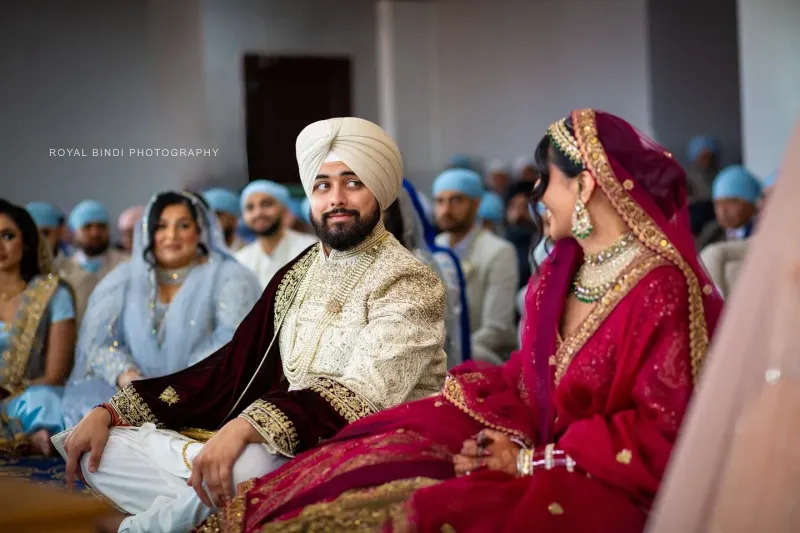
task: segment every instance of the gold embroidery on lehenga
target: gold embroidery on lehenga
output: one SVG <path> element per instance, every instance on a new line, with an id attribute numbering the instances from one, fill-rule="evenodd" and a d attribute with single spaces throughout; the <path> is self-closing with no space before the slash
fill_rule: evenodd
<path id="1" fill-rule="evenodd" d="M 644 276 L 655 268 L 668 264 L 664 259 L 650 252 L 644 252 L 642 256 L 634 260 L 621 275 L 612 289 L 604 296 L 600 300 L 581 323 L 576 332 L 569 336 L 559 346 L 555 356 L 556 362 L 555 380 L 556 386 L 561 381 L 574 357 L 578 354 L 585 344 L 594 334 L 616 306 Z"/>
<path id="2" fill-rule="evenodd" d="M 37 334 L 41 321 L 45 316 L 48 303 L 59 285 L 59 278 L 51 274 L 46 276 L 35 279 L 27 289 L 23 292 L 22 301 L 11 324 L 8 342 L 8 347 L 2 354 L 3 365 L 0 369 L 0 388 L 4 389 L 12 396 L 22 393 L 25 388 L 25 374 L 31 354 L 37 342 Z"/>
<path id="3" fill-rule="evenodd" d="M 249 422 L 255 428 L 268 444 L 279 453 L 287 457 L 294 457 L 294 453 L 299 443 L 298 435 L 295 427 L 291 420 L 277 407 L 273 404 L 264 400 L 256 400 L 238 416 Z"/>
<path id="4" fill-rule="evenodd" d="M 146 423 L 152 423 L 159 428 L 165 427 L 153 414 L 148 405 L 135 389 L 133 384 L 131 383 L 113 395 L 109 403 L 123 421 L 132 426 L 141 426 Z"/>
<path id="5" fill-rule="evenodd" d="M 442 392 L 442 396 L 460 410 L 488 428 L 497 430 L 507 434 L 515 436 L 523 440 L 527 446 L 531 444 L 530 439 L 522 432 L 518 430 L 504 427 L 487 421 L 484 417 L 471 409 L 467 406 L 466 399 L 460 384 L 454 376 L 447 374 Z"/>
<path id="6" fill-rule="evenodd" d="M 323 531 L 331 533 L 347 533 L 358 530 L 375 530 L 387 524 L 394 524 L 393 531 L 404 531 L 403 523 L 405 516 L 405 504 L 409 497 L 417 490 L 437 484 L 439 480 L 421 477 L 393 481 L 373 488 L 347 491 L 332 501 L 307 506 L 297 517 L 285 521 L 268 524 L 261 529 L 261 533 L 296 533 L 312 531 Z"/>
<path id="7" fill-rule="evenodd" d="M 698 279 L 691 268 L 661 230 L 633 199 L 616 177 L 598 135 L 595 112 L 591 109 L 573 111 L 572 118 L 576 139 L 583 155 L 583 160 L 595 179 L 618 213 L 630 228 L 646 246 L 679 268 L 686 280 L 689 301 L 690 339 L 690 354 L 693 376 L 696 380 L 707 352 L 709 340 L 702 294 Z"/>
<path id="8" fill-rule="evenodd" d="M 616 461 L 621 464 L 628 465 L 631 463 L 633 457 L 630 449 L 624 449 L 616 454 Z"/>
<path id="9" fill-rule="evenodd" d="M 310 390 L 316 392 L 326 401 L 349 423 L 379 411 L 369 400 L 338 382 L 329 378 L 317 378 L 309 387 Z"/>

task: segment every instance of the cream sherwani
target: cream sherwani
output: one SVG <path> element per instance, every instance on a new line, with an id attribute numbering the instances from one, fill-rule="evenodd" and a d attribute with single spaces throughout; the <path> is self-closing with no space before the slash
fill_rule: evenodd
<path id="1" fill-rule="evenodd" d="M 239 262 L 257 274 L 263 290 L 275 274 L 275 273 L 306 249 L 318 240 L 313 236 L 287 229 L 281 240 L 271 254 L 265 253 L 258 239 L 236 251 L 234 255 Z"/>
<path id="2" fill-rule="evenodd" d="M 294 265 L 304 264 L 306 269 L 277 334 L 284 374 L 291 390 L 313 389 L 321 378 L 344 386 L 355 395 L 364 414 L 435 394 L 442 386 L 446 369 L 446 357 L 442 348 L 445 335 L 444 317 L 445 291 L 440 279 L 408 251 L 379 223 L 370 236 L 355 249 L 326 254 L 320 244 Z M 189 442 L 179 432 L 157 429 L 149 422 L 140 427 L 113 428 L 97 473 L 88 473 L 88 454 L 84 454 L 81 463 L 87 482 L 125 511 L 134 515 L 123 522 L 120 531 L 133 532 L 149 531 L 174 532 L 189 530 L 213 511 L 202 504 L 186 481 L 190 474 L 188 466 L 204 445 L 199 442 Z M 275 427 L 258 422 L 259 399 L 239 415 L 253 424 L 266 441 L 265 445 L 250 444 L 234 466 L 233 477 L 236 483 L 266 474 L 284 463 L 295 452 L 275 444 L 288 440 L 276 438 Z M 336 312 L 331 312 L 331 301 L 338 302 Z"/>

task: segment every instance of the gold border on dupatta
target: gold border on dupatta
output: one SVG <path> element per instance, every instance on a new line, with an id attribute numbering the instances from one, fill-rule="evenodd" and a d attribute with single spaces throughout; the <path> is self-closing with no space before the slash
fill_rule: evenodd
<path id="1" fill-rule="evenodd" d="M 333 379 L 323 377 L 315 379 L 309 386 L 308 389 L 318 394 L 333 407 L 336 412 L 344 418 L 349 423 L 355 422 L 356 420 L 377 412 L 378 410 L 369 400 Z"/>
<path id="2" fill-rule="evenodd" d="M 591 109 L 582 109 L 571 112 L 576 139 L 582 153 L 585 164 L 617 212 L 645 246 L 677 267 L 683 274 L 687 284 L 690 318 L 690 357 L 693 377 L 696 381 L 708 348 L 709 341 L 701 288 L 695 273 L 658 226 L 633 199 L 629 193 L 635 185 L 631 180 L 621 184 L 616 176 L 598 135 L 595 112 Z"/>
<path id="3" fill-rule="evenodd" d="M 669 264 L 664 258 L 648 250 L 628 266 L 609 292 L 600 300 L 581 323 L 576 332 L 560 343 L 555 355 L 556 370 L 555 375 L 555 384 L 558 385 L 569 367 L 570 363 L 605 320 L 630 291 L 650 272 L 656 268 Z"/>
<path id="4" fill-rule="evenodd" d="M 442 396 L 461 411 L 488 428 L 521 438 L 528 445 L 532 444 L 530 438 L 521 431 L 489 422 L 481 415 L 474 411 L 467 405 L 466 398 L 460 383 L 454 376 L 447 374 L 445 382 L 442 391 Z"/>
<path id="5" fill-rule="evenodd" d="M 407 526 L 406 502 L 416 491 L 440 483 L 440 480 L 422 477 L 417 477 L 392 481 L 376 487 L 347 491 L 332 501 L 309 505 L 297 516 L 288 520 L 266 524 L 261 528 L 260 533 L 297 533 L 309 531 L 323 531 L 333 533 L 348 533 L 354 531 L 376 531 L 388 524 L 393 524 L 393 531 L 404 531 Z"/>
<path id="6" fill-rule="evenodd" d="M 59 277 L 52 274 L 35 279 L 29 287 L 25 289 L 20 306 L 11 325 L 10 332 L 17 332 L 14 336 L 9 338 L 9 348 L 2 353 L 3 366 L 0 370 L 0 386 L 12 396 L 18 395 L 24 391 L 25 373 L 31 353 L 36 342 L 36 334 L 40 325 L 46 314 L 46 309 L 49 302 L 59 285 Z"/>

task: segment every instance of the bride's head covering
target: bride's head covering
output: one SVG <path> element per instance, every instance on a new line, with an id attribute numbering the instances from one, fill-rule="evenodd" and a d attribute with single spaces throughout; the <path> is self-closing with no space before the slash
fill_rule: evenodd
<path id="1" fill-rule="evenodd" d="M 761 226 L 751 242 L 727 311 L 666 477 L 648 529 L 648 533 L 749 533 L 753 532 L 788 533 L 800 530 L 800 506 L 796 504 L 800 488 L 800 434 L 798 415 L 800 411 L 800 336 L 796 333 L 800 319 L 800 247 L 786 235 L 800 223 L 796 202 L 800 195 L 800 127 L 799 123 L 794 138 L 789 147 L 774 194 L 770 197 Z"/>
<path id="2" fill-rule="evenodd" d="M 685 172 L 669 152 L 619 117 L 591 109 L 579 109 L 552 125 L 547 132 L 553 146 L 582 168 L 588 171 L 617 213 L 642 244 L 680 270 L 686 282 L 689 303 L 690 337 L 690 352 L 693 376 L 698 377 L 706 354 L 710 338 L 722 309 L 722 299 L 700 262 L 695 246 L 689 219 Z M 547 278 L 546 285 L 538 291 L 529 290 L 525 306 L 537 305 L 542 316 L 560 317 L 573 277 L 583 258 L 583 251 L 574 239 L 566 238 L 558 241 L 544 265 L 546 269 L 538 279 Z M 542 406 L 549 404 L 550 372 L 547 357 L 538 357 L 528 386 Z M 556 341 L 555 326 L 551 334 L 523 335 L 523 350 L 530 349 L 537 353 L 554 353 Z M 542 409 L 540 434 L 549 435 L 550 414 Z M 536 202 L 543 192 L 538 186 L 531 200 Z M 546 162 L 536 162 L 540 172 L 547 172 Z"/>

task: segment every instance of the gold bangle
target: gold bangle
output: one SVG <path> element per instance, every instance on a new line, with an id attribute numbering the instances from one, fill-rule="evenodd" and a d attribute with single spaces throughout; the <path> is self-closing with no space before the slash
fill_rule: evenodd
<path id="1" fill-rule="evenodd" d="M 188 460 L 187 455 L 187 450 L 190 444 L 191 444 L 195 441 L 189 440 L 184 445 L 181 452 L 183 461 L 185 465 L 189 471 L 193 471 L 190 463 Z"/>

